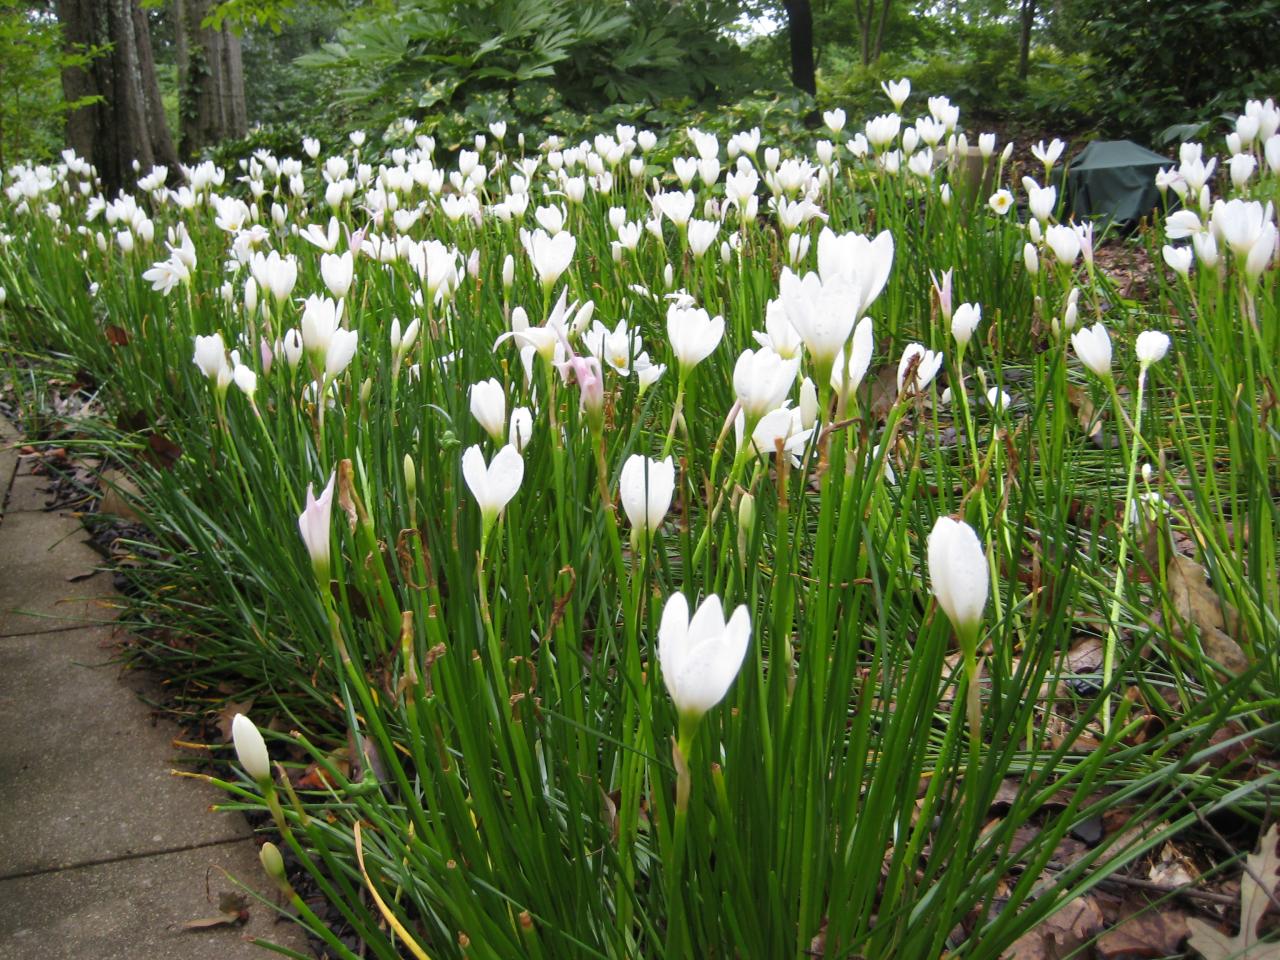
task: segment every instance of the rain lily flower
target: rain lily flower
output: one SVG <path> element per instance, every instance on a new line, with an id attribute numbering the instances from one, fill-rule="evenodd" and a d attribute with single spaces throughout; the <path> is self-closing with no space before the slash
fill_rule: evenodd
<path id="1" fill-rule="evenodd" d="M 312 485 L 308 485 L 304 509 L 298 520 L 300 533 L 311 558 L 313 569 L 322 588 L 327 590 L 330 566 L 330 518 L 336 473 L 331 475 L 327 484 L 319 498 L 314 497 Z"/>
<path id="2" fill-rule="evenodd" d="M 859 289 L 849 275 L 841 273 L 824 282 L 817 273 L 807 273 L 802 279 L 784 266 L 780 279 L 779 299 L 790 322 L 804 343 L 807 351 L 824 378 L 829 376 L 829 369 L 838 353 L 850 336 L 862 306 Z"/>
<path id="3" fill-rule="evenodd" d="M 870 317 L 864 317 L 857 323 L 852 337 L 848 363 L 843 363 L 844 355 L 843 350 L 837 357 L 831 376 L 831 386 L 839 396 L 846 399 L 857 391 L 864 378 L 870 363 L 874 349 L 874 333 L 873 322 Z"/>
<path id="4" fill-rule="evenodd" d="M 1165 244 L 1162 249 L 1162 255 L 1165 262 L 1172 270 L 1184 277 L 1188 276 L 1192 265 L 1193 255 L 1191 248 L 1187 247 L 1176 247 Z"/>
<path id="5" fill-rule="evenodd" d="M 220 332 L 207 336 L 196 335 L 193 361 L 205 376 L 211 380 L 216 382 L 221 371 L 228 363 L 224 344 Z"/>
<path id="6" fill-rule="evenodd" d="M 1062 266 L 1069 267 L 1073 265 L 1081 253 L 1081 242 L 1079 236 L 1071 227 L 1055 224 L 1047 227 L 1044 234 L 1045 243 L 1053 253 L 1055 258 Z"/>
<path id="7" fill-rule="evenodd" d="M 621 472 L 619 493 L 623 508 L 634 530 L 651 533 L 659 528 L 669 508 L 674 493 L 675 475 L 674 463 L 670 455 L 661 461 L 635 454 L 628 458 Z"/>
<path id="8" fill-rule="evenodd" d="M 932 592 L 966 647 L 970 649 L 976 647 L 977 633 L 990 588 L 987 562 L 982 546 L 975 532 L 967 523 L 944 516 L 938 518 L 928 537 L 927 546 L 928 573 Z"/>
<path id="9" fill-rule="evenodd" d="M 272 780 L 269 754 L 262 735 L 254 723 L 244 714 L 236 713 L 232 722 L 232 737 L 238 760 L 247 773 L 259 784 L 264 784 Z"/>
<path id="10" fill-rule="evenodd" d="M 883 290 L 893 265 L 894 253 L 893 235 L 886 229 L 873 238 L 855 233 L 837 234 L 825 226 L 818 237 L 818 274 L 824 285 L 839 276 L 846 277 L 857 292 L 859 315 L 873 303 Z"/>
<path id="11" fill-rule="evenodd" d="M 720 598 L 713 594 L 707 597 L 690 619 L 688 604 L 682 593 L 675 593 L 665 603 L 658 633 L 658 659 L 668 691 L 681 718 L 682 729 L 691 726 L 723 699 L 741 667 L 751 638 L 751 623 L 747 607 L 740 604 L 726 622 Z"/>
<path id="12" fill-rule="evenodd" d="M 911 83 L 909 78 L 903 78 L 897 81 L 882 81 L 881 86 L 885 94 L 894 105 L 895 110 L 901 110 L 911 91 Z"/>
<path id="13" fill-rule="evenodd" d="M 898 392 L 900 396 L 923 392 L 938 373 L 943 361 L 943 352 L 929 350 L 919 343 L 911 343 L 904 350 L 898 367 L 897 378 Z"/>
<path id="14" fill-rule="evenodd" d="M 495 377 L 488 380 L 472 384 L 469 392 L 470 412 L 494 441 L 500 444 L 504 436 L 506 424 L 506 398 L 501 384 Z"/>
<path id="15" fill-rule="evenodd" d="M 1006 215 L 1012 207 L 1014 203 L 1014 199 L 1012 193 L 1008 190 L 1002 188 L 993 193 L 988 201 L 988 205 L 993 212 L 1001 216 Z"/>
<path id="16" fill-rule="evenodd" d="M 565 230 L 552 236 L 539 229 L 527 235 L 526 250 L 545 291 L 550 291 L 572 261 L 576 248 L 576 238 Z"/>
<path id="17" fill-rule="evenodd" d="M 739 412 L 734 421 L 735 438 L 739 455 L 749 452 L 764 459 L 778 451 L 780 445 L 783 453 L 791 455 L 793 463 L 798 462 L 797 457 L 804 449 L 813 431 L 811 427 L 805 428 L 803 411 L 783 406 L 767 412 L 755 422 L 751 430 L 750 445 L 746 446 L 746 412 Z"/>
<path id="18" fill-rule="evenodd" d="M 1031 147 L 1031 152 L 1045 167 L 1047 174 L 1060 158 L 1065 147 L 1065 143 L 1055 137 L 1046 148 L 1043 140 Z"/>
<path id="19" fill-rule="evenodd" d="M 332 296 L 339 300 L 343 299 L 348 295 L 354 279 L 354 256 L 349 250 L 340 255 L 326 253 L 321 256 L 320 266 L 322 279 Z"/>
<path id="20" fill-rule="evenodd" d="M 513 409 L 511 413 L 509 435 L 509 442 L 519 453 L 523 453 L 532 437 L 533 429 L 533 417 L 530 408 L 521 406 Z"/>
<path id="21" fill-rule="evenodd" d="M 1084 328 L 1072 334 L 1071 342 L 1077 356 L 1088 369 L 1101 379 L 1108 380 L 1111 376 L 1112 346 L 1107 330 L 1101 323 L 1097 323 L 1091 328 Z"/>
<path id="22" fill-rule="evenodd" d="M 490 463 L 486 464 L 479 445 L 470 446 L 462 455 L 462 469 L 465 481 L 482 513 L 483 530 L 485 537 L 501 513 L 518 491 L 523 480 L 524 466 L 523 459 L 515 447 L 508 444 L 495 455 Z"/>
<path id="23" fill-rule="evenodd" d="M 770 411 L 780 406 L 790 391 L 799 370 L 800 360 L 794 357 L 787 360 L 766 346 L 758 350 L 744 350 L 735 364 L 733 380 L 737 400 L 747 418 L 753 423 Z"/>
<path id="24" fill-rule="evenodd" d="M 724 335 L 724 319 L 719 316 L 712 318 L 705 309 L 675 302 L 667 307 L 667 332 L 673 353 L 679 365 L 681 376 L 685 376 L 715 350 Z"/>
<path id="25" fill-rule="evenodd" d="M 961 351 L 968 345 L 981 319 L 981 309 L 980 305 L 969 303 L 963 303 L 956 310 L 951 322 L 950 331 Z"/>
<path id="26" fill-rule="evenodd" d="M 1167 334 L 1159 331 L 1150 330 L 1140 333 L 1136 341 L 1135 351 L 1143 370 L 1160 361 L 1167 353 L 1170 347 L 1170 339 Z"/>

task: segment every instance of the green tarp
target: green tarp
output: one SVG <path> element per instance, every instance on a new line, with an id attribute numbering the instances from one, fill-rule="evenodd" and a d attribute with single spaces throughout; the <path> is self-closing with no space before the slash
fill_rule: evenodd
<path id="1" fill-rule="evenodd" d="M 1067 171 L 1067 192 L 1070 199 L 1072 213 L 1077 220 L 1098 218 L 1104 221 L 1133 222 L 1155 209 L 1160 199 L 1154 180 L 1160 168 L 1177 166 L 1171 160 L 1130 141 L 1096 141 L 1089 144 L 1071 163 Z"/>

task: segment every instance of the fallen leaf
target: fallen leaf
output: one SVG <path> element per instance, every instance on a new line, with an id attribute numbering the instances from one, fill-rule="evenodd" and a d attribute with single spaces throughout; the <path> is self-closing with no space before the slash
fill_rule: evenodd
<path id="1" fill-rule="evenodd" d="M 196 919 L 184 922 L 179 927 L 183 930 L 199 930 L 222 926 L 237 926 L 247 922 L 249 915 L 247 897 L 230 892 L 223 892 L 219 898 L 219 914 L 216 916 Z"/>
<path id="2" fill-rule="evenodd" d="M 1146 960 L 1176 955 L 1180 953 L 1182 941 L 1188 936 L 1187 916 L 1179 910 L 1162 910 L 1138 913 L 1121 922 L 1098 939 L 1095 948 L 1100 960 Z"/>
<path id="3" fill-rule="evenodd" d="M 228 700 L 218 713 L 216 724 L 223 742 L 230 742 L 232 738 L 232 725 L 235 715 L 242 713 L 247 715 L 254 702 L 254 698 L 251 697 L 243 701 Z"/>
<path id="4" fill-rule="evenodd" d="M 123 328 L 115 324 L 106 326 L 105 332 L 106 340 L 113 346 L 124 346 L 128 344 L 130 340 L 129 333 Z"/>
<path id="5" fill-rule="evenodd" d="M 1179 619 L 1198 629 L 1200 642 L 1205 654 L 1232 675 L 1246 671 L 1249 665 L 1242 649 L 1227 631 L 1235 632 L 1238 625 L 1238 618 L 1233 608 L 1217 596 L 1209 582 L 1205 568 L 1191 559 L 1180 554 L 1171 554 L 1166 569 L 1166 581 L 1168 594 Z"/>
<path id="6" fill-rule="evenodd" d="M 1104 916 L 1093 896 L 1075 897 L 1016 941 L 1002 956 L 1002 960 L 1062 960 L 1069 956 L 1077 956 L 1080 948 L 1097 934 L 1104 924 Z"/>
<path id="7" fill-rule="evenodd" d="M 1218 929 L 1199 919 L 1188 919 L 1188 926 L 1191 932 L 1189 946 L 1207 960 L 1280 960 L 1280 943 L 1263 943 L 1258 940 L 1258 923 L 1280 880 L 1277 876 L 1280 860 L 1277 856 L 1277 843 L 1280 838 L 1280 824 L 1273 824 L 1261 840 L 1260 850 L 1248 856 L 1246 869 L 1240 879 L 1240 931 L 1230 939 Z"/>

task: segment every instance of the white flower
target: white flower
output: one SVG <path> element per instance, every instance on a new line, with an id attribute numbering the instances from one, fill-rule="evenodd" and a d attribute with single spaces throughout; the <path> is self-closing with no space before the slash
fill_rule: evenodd
<path id="1" fill-rule="evenodd" d="M 943 353 L 929 350 L 919 343 L 910 343 L 904 350 L 897 370 L 897 384 L 899 394 L 908 393 L 922 393 L 937 374 L 943 362 Z"/>
<path id="2" fill-rule="evenodd" d="M 674 463 L 670 456 L 660 461 L 637 454 L 628 457 L 621 472 L 619 494 L 625 512 L 633 528 L 652 532 L 659 528 L 669 508 L 674 493 L 675 475 Z"/>
<path id="3" fill-rule="evenodd" d="M 1031 214 L 1034 218 L 1042 223 L 1046 222 L 1052 215 L 1056 204 L 1057 195 L 1055 186 L 1040 187 L 1031 177 L 1023 177 L 1023 184 L 1028 196 L 1028 203 Z"/>
<path id="4" fill-rule="evenodd" d="M 800 360 L 796 357 L 785 359 L 766 346 L 756 351 L 744 350 L 735 364 L 733 380 L 736 397 L 744 413 L 754 421 L 780 405 L 790 391 L 799 369 Z"/>
<path id="5" fill-rule="evenodd" d="M 1203 227 L 1199 218 L 1192 210 L 1182 209 L 1169 215 L 1165 222 L 1165 232 L 1168 239 L 1173 240 L 1184 239 L 1202 231 Z"/>
<path id="6" fill-rule="evenodd" d="M 843 109 L 838 108 L 823 113 L 823 118 L 825 126 L 834 134 L 839 134 L 845 125 L 846 119 L 846 115 Z"/>
<path id="7" fill-rule="evenodd" d="M 1190 247 L 1176 247 L 1165 244 L 1162 249 L 1163 258 L 1166 264 L 1177 273 L 1184 277 L 1188 276 L 1193 260 L 1193 254 Z"/>
<path id="8" fill-rule="evenodd" d="M 519 453 L 523 453 L 532 437 L 533 429 L 533 417 L 530 408 L 521 406 L 513 409 L 511 413 L 509 433 L 509 442 Z"/>
<path id="9" fill-rule="evenodd" d="M 712 318 L 705 309 L 675 303 L 669 304 L 667 312 L 667 332 L 673 354 L 680 365 L 682 374 L 686 374 L 715 350 L 724 334 L 724 319 L 719 316 Z"/>
<path id="10" fill-rule="evenodd" d="M 882 81 L 881 86 L 885 94 L 893 103 L 895 110 L 901 110 L 911 91 L 911 83 L 909 78 L 903 78 L 897 81 Z"/>
<path id="11" fill-rule="evenodd" d="M 334 379 L 343 373 L 354 357 L 358 344 L 358 332 L 339 328 L 333 332 L 325 352 L 324 364 L 325 368 L 325 376 L 329 379 Z"/>
<path id="12" fill-rule="evenodd" d="M 506 408 L 506 399 L 501 383 L 495 378 L 471 384 L 469 393 L 470 411 L 473 416 L 496 443 L 501 443 L 505 430 Z"/>
<path id="13" fill-rule="evenodd" d="M 479 445 L 468 448 L 462 456 L 462 468 L 465 481 L 481 511 L 485 530 L 489 529 L 502 511 L 518 491 L 523 479 L 524 467 L 523 459 L 514 446 L 508 444 L 498 452 L 487 466 Z"/>
<path id="14" fill-rule="evenodd" d="M 1149 330 L 1139 334 L 1136 341 L 1135 352 L 1142 368 L 1146 368 L 1160 361 L 1167 353 L 1170 347 L 1170 338 L 1164 332 Z"/>
<path id="15" fill-rule="evenodd" d="M 803 341 L 815 364 L 830 364 L 848 339 L 857 320 L 863 304 L 856 278 L 841 272 L 825 280 L 813 272 L 801 278 L 784 266 L 780 280 L 779 297 L 787 317 Z"/>
<path id="16" fill-rule="evenodd" d="M 771 349 L 780 356 L 787 359 L 798 356 L 803 347 L 803 342 L 788 318 L 785 310 L 778 299 L 768 301 L 766 309 L 766 328 L 765 332 L 753 331 L 752 335 L 758 344 Z"/>
<path id="17" fill-rule="evenodd" d="M 1071 267 L 1080 254 L 1081 250 L 1080 236 L 1070 227 L 1058 224 L 1047 226 L 1044 235 L 1045 242 L 1061 265 Z"/>
<path id="18" fill-rule="evenodd" d="M 271 779 L 270 760 L 268 751 L 261 733 L 251 720 L 243 714 L 238 713 L 233 717 L 232 728 L 233 741 L 239 763 L 252 778 L 260 783 Z"/>
<path id="19" fill-rule="evenodd" d="M 216 381 L 223 368 L 227 365 L 227 361 L 224 343 L 219 333 L 215 333 L 209 336 L 196 335 L 195 340 L 195 348 L 193 361 L 205 376 L 212 380 Z"/>
<path id="20" fill-rule="evenodd" d="M 552 236 L 539 229 L 528 234 L 527 251 L 544 289 L 550 289 L 569 266 L 576 250 L 576 238 L 565 230 Z"/>
<path id="21" fill-rule="evenodd" d="M 1072 335 L 1072 345 L 1078 357 L 1085 366 L 1099 378 L 1107 379 L 1111 377 L 1112 346 L 1107 330 L 1101 323 L 1097 323 L 1091 328 L 1083 328 Z"/>
<path id="22" fill-rule="evenodd" d="M 988 201 L 988 205 L 993 212 L 1002 216 L 1008 213 L 1014 203 L 1014 198 L 1011 192 L 1006 189 L 1000 189 L 991 195 Z"/>
<path id="23" fill-rule="evenodd" d="M 658 657 L 665 683 L 677 711 L 684 717 L 700 717 L 722 700 L 739 671 L 751 638 L 751 625 L 747 606 L 740 605 L 726 623 L 720 598 L 713 594 L 707 597 L 690 620 L 687 602 L 682 594 L 676 592 L 665 603 L 659 628 Z"/>
<path id="24" fill-rule="evenodd" d="M 973 636 L 982 618 L 990 587 L 987 563 L 982 546 L 975 532 L 967 523 L 943 516 L 936 521 L 927 541 L 928 569 L 931 589 L 938 603 L 959 634 Z"/>
<path id="25" fill-rule="evenodd" d="M 1031 153 L 1044 164 L 1046 168 L 1051 168 L 1061 156 L 1065 146 L 1064 142 L 1055 137 L 1046 148 L 1043 140 L 1031 147 Z"/>
<path id="26" fill-rule="evenodd" d="M 844 355 L 843 350 L 837 357 L 831 376 L 831 386 L 839 394 L 846 396 L 853 394 L 859 387 L 868 369 L 874 350 L 874 333 L 873 322 L 870 317 L 863 317 L 856 326 L 852 338 L 852 346 L 847 365 L 843 361 Z"/>
<path id="27" fill-rule="evenodd" d="M 337 299 L 345 298 L 349 293 L 354 277 L 354 258 L 351 250 L 339 255 L 326 253 L 322 255 L 320 264 L 322 279 L 333 297 Z"/>
<path id="28" fill-rule="evenodd" d="M 970 342 L 973 334 L 981 320 L 981 309 L 980 305 L 969 303 L 962 303 L 956 309 L 952 318 L 950 331 L 959 346 L 963 348 Z"/>

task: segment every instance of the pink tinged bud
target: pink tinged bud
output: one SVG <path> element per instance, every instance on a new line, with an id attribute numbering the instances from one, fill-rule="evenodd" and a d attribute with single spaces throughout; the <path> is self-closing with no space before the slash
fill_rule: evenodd
<path id="1" fill-rule="evenodd" d="M 330 560 L 330 520 L 335 478 L 337 474 L 332 474 L 319 499 L 314 496 L 312 486 L 308 485 L 304 510 L 298 520 L 300 533 L 311 558 L 314 571 L 321 582 L 327 584 L 329 578 Z"/>
<path id="2" fill-rule="evenodd" d="M 252 721 L 245 715 L 238 713 L 233 717 L 232 728 L 233 741 L 239 763 L 255 781 L 262 783 L 271 780 L 270 759 L 263 737 Z"/>

